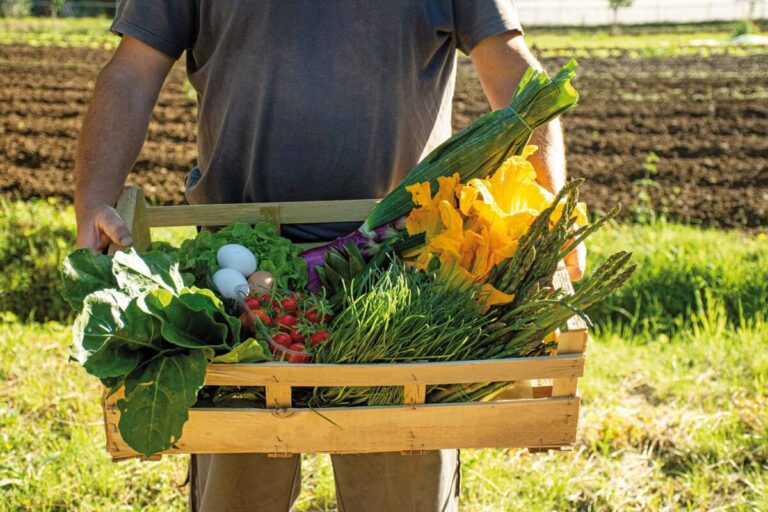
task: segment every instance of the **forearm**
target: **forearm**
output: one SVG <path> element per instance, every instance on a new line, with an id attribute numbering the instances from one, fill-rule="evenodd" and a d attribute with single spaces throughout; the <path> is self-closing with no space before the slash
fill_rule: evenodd
<path id="1" fill-rule="evenodd" d="M 99 75 L 92 100 L 80 134 L 75 162 L 75 178 L 76 182 L 75 203 L 76 212 L 80 215 L 98 204 L 114 205 L 120 195 L 126 179 L 140 151 L 146 136 L 150 115 L 157 98 L 157 93 L 137 86 L 136 79 L 128 69 L 121 69 L 107 66 Z"/>
<path id="2" fill-rule="evenodd" d="M 539 147 L 538 151 L 529 158 L 536 170 L 538 182 L 545 188 L 554 193 L 558 191 L 565 185 L 566 175 L 565 147 L 562 129 L 559 120 L 554 120 L 534 131 L 530 143 Z"/>
<path id="3" fill-rule="evenodd" d="M 529 66 L 538 69 L 542 69 L 541 65 L 528 49 L 521 37 L 508 33 L 490 38 L 476 47 L 471 56 L 479 72 L 481 83 L 491 106 L 495 110 L 505 107 L 509 104 L 525 71 Z M 532 134 L 531 143 L 539 147 L 539 151 L 530 157 L 536 169 L 537 179 L 541 185 L 553 192 L 558 192 L 565 182 L 566 173 L 565 148 L 561 124 L 557 119 L 540 127 Z"/>

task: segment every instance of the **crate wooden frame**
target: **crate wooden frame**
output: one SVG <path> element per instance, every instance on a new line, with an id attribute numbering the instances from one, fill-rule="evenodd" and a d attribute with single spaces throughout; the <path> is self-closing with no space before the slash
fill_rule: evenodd
<path id="1" fill-rule="evenodd" d="M 267 408 L 192 408 L 178 443 L 166 454 L 213 453 L 263 453 L 275 456 L 287 456 L 298 453 L 354 453 L 393 452 L 412 453 L 445 448 L 490 448 L 569 449 L 575 441 L 580 404 L 576 383 L 583 374 L 588 333 L 582 319 L 573 316 L 557 338 L 557 356 L 437 363 L 323 365 L 319 364 L 301 365 L 277 362 L 254 364 L 210 364 L 205 377 L 205 385 L 265 386 Z M 323 222 L 362 221 L 377 202 L 373 200 L 149 207 L 140 188 L 127 187 L 117 203 L 117 210 L 131 230 L 135 248 L 140 251 L 149 247 L 151 227 L 226 225 L 233 222 L 309 223 Z M 309 386 L 403 386 L 405 402 L 400 406 L 323 408 L 319 412 L 291 406 L 291 388 Z M 456 384 L 516 380 L 530 385 L 532 397 L 452 404 L 425 404 L 426 386 L 436 384 Z M 115 403 L 123 396 L 120 391 L 102 400 L 108 452 L 116 460 L 140 456 L 123 441 L 118 430 L 119 411 Z M 572 290 L 566 271 L 558 271 L 555 286 Z"/>

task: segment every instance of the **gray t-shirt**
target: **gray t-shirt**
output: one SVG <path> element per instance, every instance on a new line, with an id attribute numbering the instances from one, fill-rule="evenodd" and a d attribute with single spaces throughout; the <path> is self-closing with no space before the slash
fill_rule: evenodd
<path id="1" fill-rule="evenodd" d="M 511 30 L 521 30 L 513 0 L 121 0 L 111 30 L 132 36 L 177 60 L 186 49 L 189 78 L 199 97 L 198 127 L 199 169 L 187 179 L 187 198 L 190 203 L 220 203 L 377 198 L 391 190 L 416 163 L 450 135 L 457 48 L 466 54 L 484 38 Z"/>

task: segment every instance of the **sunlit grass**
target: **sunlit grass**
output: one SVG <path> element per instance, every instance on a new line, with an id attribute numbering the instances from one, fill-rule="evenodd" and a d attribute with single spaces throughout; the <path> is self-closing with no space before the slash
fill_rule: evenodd
<path id="1" fill-rule="evenodd" d="M 768 326 L 761 318 L 733 328 L 725 319 L 722 308 L 716 305 L 696 317 L 691 329 L 669 338 L 664 335 L 636 340 L 626 338 L 619 332 L 602 332 L 589 347 L 588 366 L 581 387 L 584 402 L 578 445 L 574 451 L 533 454 L 517 450 L 468 450 L 463 452 L 462 511 L 537 510 L 606 510 L 629 511 L 676 510 L 766 510 L 768 477 Z M 186 510 L 186 488 L 179 488 L 186 474 L 186 457 L 166 457 L 160 462 L 111 462 L 105 452 L 98 383 L 75 364 L 66 362 L 69 329 L 59 324 L 21 324 L 7 321 L 0 328 L 0 447 L 5 455 L 0 463 L 0 510 Z M 304 485 L 298 510 L 334 510 L 334 490 L 328 456 L 317 456 L 304 459 Z"/>

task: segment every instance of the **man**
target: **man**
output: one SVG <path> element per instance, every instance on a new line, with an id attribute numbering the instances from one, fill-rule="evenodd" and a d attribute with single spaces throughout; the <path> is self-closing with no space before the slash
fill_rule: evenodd
<path id="1" fill-rule="evenodd" d="M 111 60 L 100 73 L 80 138 L 76 161 L 76 207 L 79 246 L 101 252 L 111 241 L 126 247 L 132 242 L 130 233 L 113 208 L 146 135 L 150 115 L 163 83 L 175 60 L 186 50 L 189 79 L 198 94 L 199 166 L 188 175 L 186 192 L 189 203 L 217 203 L 367 198 L 384 196 L 423 157 L 449 136 L 457 49 L 471 56 L 492 109 L 507 105 L 526 67 L 539 65 L 527 49 L 512 0 L 122 0 L 112 28 L 123 39 Z M 333 457 L 339 508 L 348 512 L 367 511 L 420 512 L 456 510 L 459 482 L 458 454 L 454 449 L 417 455 L 383 454 Z M 191 505 L 194 510 L 217 511 L 233 510 L 288 511 L 299 490 L 300 458 L 277 459 L 255 454 L 194 456 L 191 467 Z M 532 141 L 542 149 L 535 155 L 539 183 L 555 192 L 565 180 L 565 159 L 561 127 L 554 121 L 535 133 Z M 298 241 L 346 234 L 350 226 L 288 226 L 284 233 Z M 574 279 L 582 275 L 585 256 L 581 247 L 569 255 L 567 263 Z"/>

